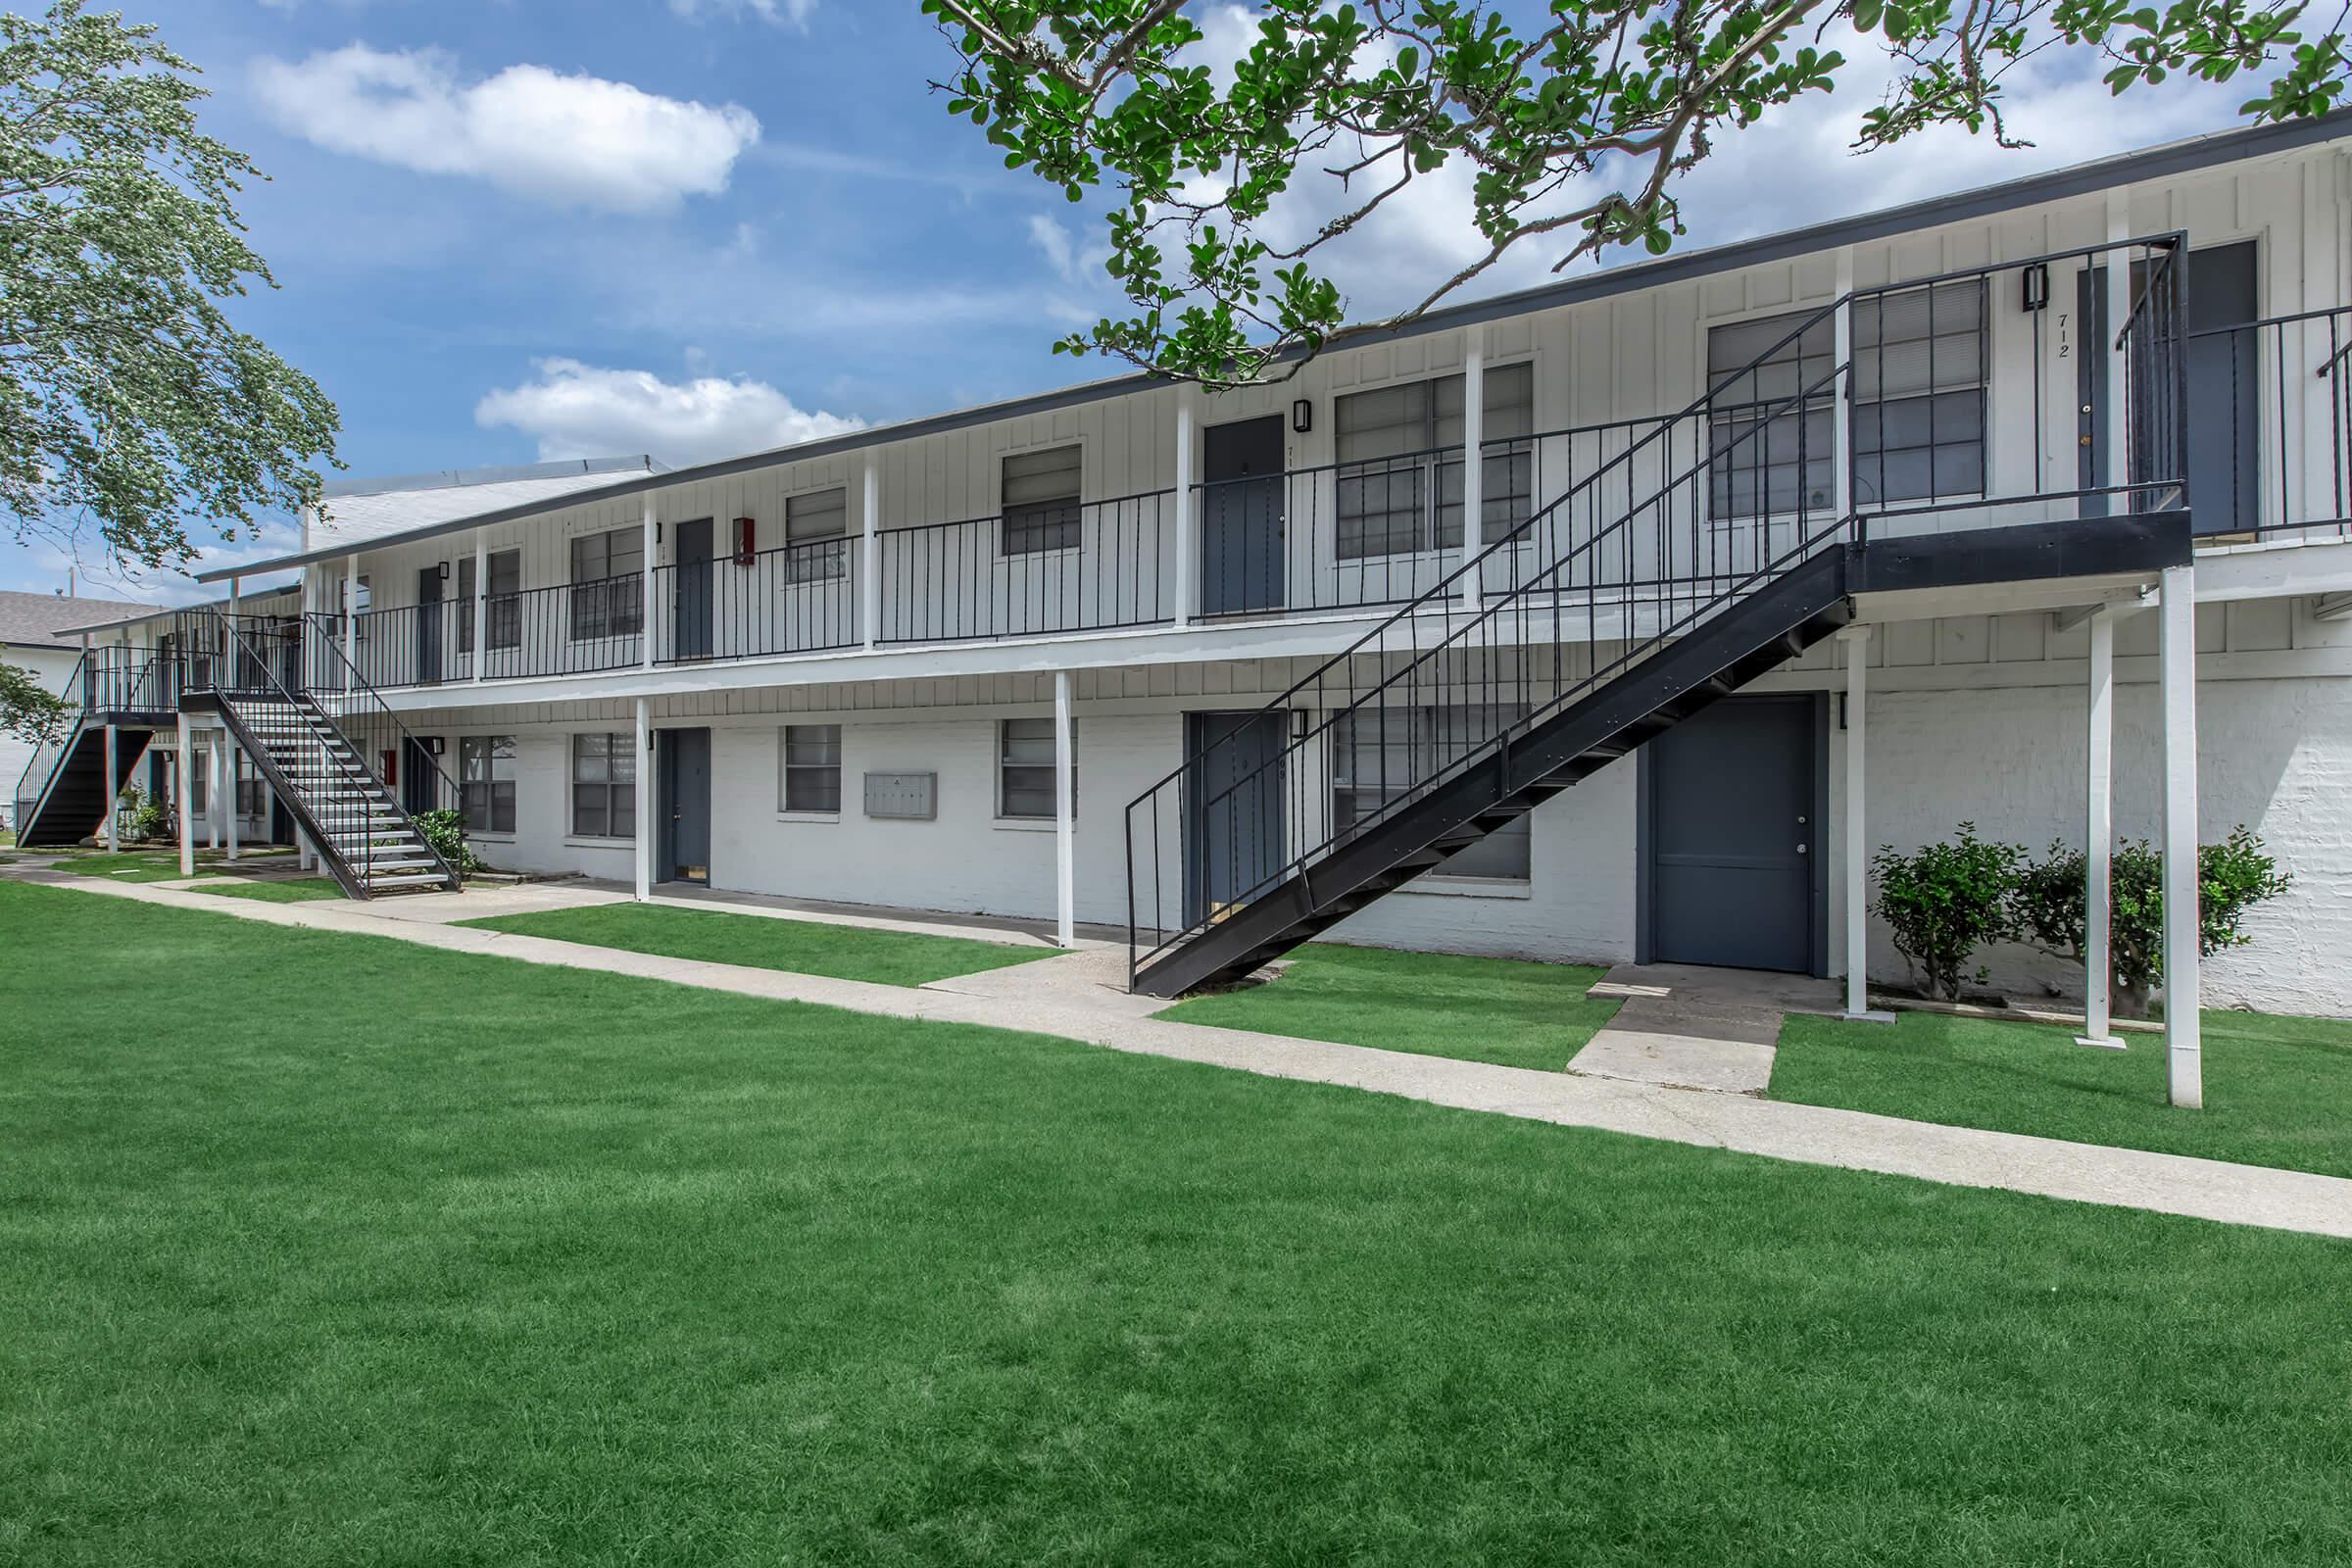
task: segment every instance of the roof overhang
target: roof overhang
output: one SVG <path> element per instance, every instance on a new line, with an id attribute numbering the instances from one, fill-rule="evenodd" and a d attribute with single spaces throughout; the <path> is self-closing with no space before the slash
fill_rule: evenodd
<path id="1" fill-rule="evenodd" d="M 49 635 L 60 640 L 68 640 L 101 632 L 124 629 L 194 611 L 225 610 L 231 601 L 225 598 L 179 605 L 159 606 L 136 614 L 106 621 L 85 623 L 54 631 Z M 269 598 L 300 591 L 302 581 L 298 578 L 273 587 L 240 592 L 236 602 L 241 605 L 250 600 Z M 238 568 L 236 575 L 251 575 L 250 568 Z"/>
<path id="2" fill-rule="evenodd" d="M 1823 223 L 1648 261 L 1603 268 L 1578 278 L 1433 311 L 1397 327 L 1348 336 L 1338 348 L 1351 348 L 1423 336 L 1843 247 L 2194 171 L 2288 153 L 2352 134 L 2352 108 L 2316 118 L 2217 132 Z M 698 466 L 678 468 L 328 549 L 273 559 L 241 571 L 306 566 L 370 551 L 515 521 L 578 506 L 944 433 L 1003 419 L 1049 413 L 1169 385 L 1164 378 L 1138 372 Z M 224 580 L 230 569 L 198 574 L 201 583 Z"/>

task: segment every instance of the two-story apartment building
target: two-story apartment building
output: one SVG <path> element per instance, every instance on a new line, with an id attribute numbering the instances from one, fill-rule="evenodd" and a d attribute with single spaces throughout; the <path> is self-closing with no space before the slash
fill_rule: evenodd
<path id="1" fill-rule="evenodd" d="M 518 868 L 1132 928 L 1137 985 L 1167 992 L 1229 976 L 1308 935 L 1477 953 L 1715 963 L 1831 973 L 1902 968 L 1862 908 L 1868 850 L 1978 828 L 2029 844 L 2149 836 L 2177 851 L 2247 823 L 2296 874 L 2249 948 L 2206 966 L 2207 1000 L 2352 1013 L 2351 547 L 2352 120 L 2229 133 L 1452 308 L 1318 356 L 1284 382 L 1211 394 L 1133 375 L 686 468 L 573 464 L 341 488 L 290 556 L 244 572 L 301 571 L 300 616 L 281 618 L 282 685 L 391 719 L 398 741 L 357 746 L 406 807 L 457 804 L 485 858 Z M 2004 979 L 2081 994 L 2081 973 L 2010 953 Z"/>

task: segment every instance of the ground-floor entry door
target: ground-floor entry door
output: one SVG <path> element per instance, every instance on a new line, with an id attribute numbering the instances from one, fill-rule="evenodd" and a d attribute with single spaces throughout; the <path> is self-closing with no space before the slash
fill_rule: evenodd
<path id="1" fill-rule="evenodd" d="M 1280 871 L 1286 858 L 1284 757 L 1288 728 L 1287 713 L 1246 712 L 1190 712 L 1186 714 L 1187 810 L 1184 838 L 1186 918 L 1189 925 L 1202 922 L 1222 906 L 1245 900 Z"/>
<path id="2" fill-rule="evenodd" d="M 1824 810 L 1820 702 L 1810 694 L 1725 699 L 1661 735 L 1644 749 L 1641 820 L 1642 955 L 1645 960 L 1807 973 L 1823 972 L 1826 957 L 1819 860 Z"/>
<path id="3" fill-rule="evenodd" d="M 706 728 L 659 730 L 658 734 L 659 824 L 657 879 L 708 885 L 710 838 L 710 731 Z"/>
<path id="4" fill-rule="evenodd" d="M 1283 417 L 1275 416 L 1211 426 L 1204 430 L 1200 519 L 1201 565 L 1199 593 L 1202 614 L 1236 613 L 1281 608 L 1285 600 L 1284 514 L 1286 459 Z"/>

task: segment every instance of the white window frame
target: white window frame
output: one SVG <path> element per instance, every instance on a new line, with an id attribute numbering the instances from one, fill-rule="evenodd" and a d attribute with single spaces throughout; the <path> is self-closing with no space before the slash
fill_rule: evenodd
<path id="1" fill-rule="evenodd" d="M 1058 819 L 1056 809 L 1051 804 L 1043 813 L 1009 810 L 1007 796 L 1007 769 L 1017 768 L 1027 772 L 1044 772 L 1048 801 L 1057 801 L 1056 760 L 1051 754 L 1043 763 L 1032 760 L 1014 761 L 1009 755 L 1013 725 L 1042 725 L 1049 744 L 1054 743 L 1054 716 L 1017 715 L 999 719 L 994 727 L 995 757 L 994 774 L 996 820 L 1005 824 L 1053 823 Z M 1077 722 L 1072 720 L 1070 740 L 1071 769 L 1071 808 L 1074 821 L 1078 810 Z M 1025 784 L 1023 789 L 1035 789 L 1034 784 Z"/>
<path id="2" fill-rule="evenodd" d="M 1000 565 L 1037 559 L 1074 554 L 1084 549 L 1086 480 L 1090 467 L 1089 444 L 1083 438 L 1035 443 L 999 454 L 993 467 L 997 503 L 996 559 Z M 1004 491 L 1005 466 L 1013 460 L 1065 451 L 1076 453 L 1077 487 L 1067 504 L 1071 516 L 1036 525 L 1047 529 L 1068 528 L 1067 543 L 1048 543 L 1021 549 L 1012 549 L 1013 522 Z"/>
<path id="3" fill-rule="evenodd" d="M 510 733 L 484 733 L 459 737 L 459 808 L 467 837 L 513 839 L 519 830 L 519 737 Z M 478 745 L 488 749 L 485 759 L 489 769 L 482 783 L 489 823 L 479 826 L 470 820 L 469 794 L 475 783 L 468 776 L 468 753 Z M 498 784 L 496 743 L 502 739 L 508 743 L 511 751 L 505 760 L 510 765 L 510 824 L 504 828 L 496 827 Z"/>
<path id="4" fill-rule="evenodd" d="M 566 639 L 572 643 L 599 641 L 642 635 L 645 617 L 641 525 L 626 525 L 572 534 L 566 537 L 565 554 L 568 572 L 565 623 Z M 629 540 L 640 560 L 638 571 L 614 573 L 609 569 L 604 576 L 581 579 L 577 575 L 579 546 L 592 540 L 604 541 L 608 569 L 615 556 L 612 541 L 617 539 Z M 583 591 L 595 588 L 605 604 L 592 604 L 590 614 L 582 615 Z M 611 585 L 628 583 L 625 591 Z M 583 620 L 591 627 L 583 631 Z"/>
<path id="5" fill-rule="evenodd" d="M 1354 397 L 1467 378 L 1460 368 L 1350 386 L 1330 396 L 1332 471 L 1334 479 L 1333 560 L 1343 567 L 1458 552 L 1463 544 L 1460 502 L 1451 503 L 1457 515 L 1450 540 L 1446 535 L 1445 476 L 1447 470 L 1461 470 L 1465 458 L 1460 446 L 1435 446 L 1436 404 L 1431 392 L 1432 446 L 1393 457 L 1347 460 L 1340 457 L 1342 404 Z M 1489 364 L 1482 369 L 1482 404 L 1488 379 L 1499 373 L 1525 370 L 1528 380 L 1528 435 L 1510 438 L 1507 450 L 1493 436 L 1482 442 L 1482 477 L 1492 481 L 1495 463 L 1503 464 L 1504 483 L 1482 485 L 1482 539 L 1491 544 L 1525 518 L 1509 519 L 1507 502 L 1522 489 L 1511 481 L 1515 470 L 1524 471 L 1527 510 L 1537 506 L 1533 455 L 1541 427 L 1538 412 L 1540 388 L 1534 356 L 1524 355 Z M 1348 481 L 1408 476 L 1420 487 L 1418 542 L 1407 549 L 1347 552 L 1347 513 L 1341 498 Z M 1506 504 L 1497 516 L 1496 503 Z"/>
<path id="6" fill-rule="evenodd" d="M 777 808 L 779 816 L 790 820 L 830 822 L 840 820 L 846 758 L 845 728 L 842 724 L 802 722 L 780 725 L 777 732 L 778 761 Z M 792 786 L 794 772 L 832 772 L 835 805 L 829 808 L 792 805 Z M 792 760 L 793 731 L 800 730 L 832 730 L 833 760 L 830 764 L 796 762 Z"/>
<path id="7" fill-rule="evenodd" d="M 849 542 L 854 535 L 850 525 L 851 488 L 847 483 L 818 486 L 785 496 L 780 518 L 785 555 L 782 579 L 787 587 L 816 586 L 837 581 L 849 575 Z M 837 493 L 842 497 L 840 532 L 797 541 L 792 535 L 792 513 L 795 504 Z M 795 549 L 801 545 L 815 545 L 829 541 L 832 549 Z"/>
<path id="8" fill-rule="evenodd" d="M 566 839 L 601 843 L 634 843 L 641 823 L 645 781 L 636 778 L 635 737 L 632 732 L 589 729 L 569 732 L 565 737 L 566 766 Z M 623 835 L 610 831 L 612 823 L 612 792 L 619 781 L 611 778 L 601 781 L 583 781 L 579 776 L 579 742 L 590 735 L 605 736 L 610 748 L 607 760 L 608 771 L 623 755 L 628 759 L 631 774 L 631 831 Z M 581 791 L 584 785 L 606 790 L 605 832 L 591 832 L 580 827 Z"/>

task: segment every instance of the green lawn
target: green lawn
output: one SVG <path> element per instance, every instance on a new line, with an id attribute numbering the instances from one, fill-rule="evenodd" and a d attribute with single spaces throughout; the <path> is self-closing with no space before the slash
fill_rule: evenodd
<path id="1" fill-rule="evenodd" d="M 2352 1558 L 2352 1342 L 2341 1331 L 2352 1246 L 1648 1143 L 1005 1033 L 870 1017 L 294 928 L 269 934 L 231 918 L 0 884 L 0 1563 L 116 1564 L 1428 1563 L 1743 1564 L 2330 1563 Z M 163 995 L 169 1007 L 89 1006 L 89 997 Z"/>
<path id="2" fill-rule="evenodd" d="M 2133 1033 L 2125 1052 L 2076 1047 L 2070 1030 L 2016 1022 L 1903 1012 L 1892 1026 L 1791 1016 L 1784 1026 L 1769 1094 L 1774 1098 L 1935 1121 L 2352 1177 L 2352 1023 L 2211 1010 L 2203 1016 L 2204 1110 L 2177 1110 L 2168 1104 L 2163 1037 Z"/>
<path id="3" fill-rule="evenodd" d="M 264 902 L 293 903 L 342 899 L 346 897 L 341 888 L 329 878 L 295 878 L 285 879 L 231 881 L 198 890 L 211 895 Z"/>
<path id="4" fill-rule="evenodd" d="M 1595 968 L 1317 944 L 1298 950 L 1292 964 L 1269 984 L 1182 1002 L 1158 1015 L 1189 1022 L 1547 1070 L 1559 1070 L 1619 1008 L 1615 1000 L 1589 1000 L 1585 993 L 1605 971 Z"/>
<path id="5" fill-rule="evenodd" d="M 625 903 L 613 904 L 541 913 L 484 918 L 458 923 L 482 928 L 683 958 L 905 986 L 1056 956 L 1057 950 L 791 919 Z"/>
<path id="6" fill-rule="evenodd" d="M 176 851 L 157 852 L 127 851 L 117 853 L 86 850 L 50 862 L 52 869 L 112 880 L 141 883 L 183 880 Z M 195 875 L 201 877 L 228 874 L 220 861 L 198 858 Z"/>

